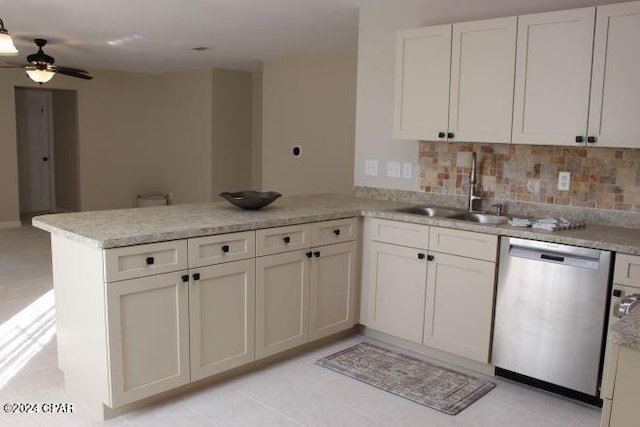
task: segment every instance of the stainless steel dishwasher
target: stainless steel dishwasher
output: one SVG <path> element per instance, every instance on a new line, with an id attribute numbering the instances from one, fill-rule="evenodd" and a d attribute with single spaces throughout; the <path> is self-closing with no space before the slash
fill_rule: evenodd
<path id="1" fill-rule="evenodd" d="M 608 290 L 610 278 L 611 252 L 515 238 L 502 237 L 495 314 L 492 362 L 496 368 L 496 374 L 522 381 L 596 404 L 600 380 L 604 330 L 608 307 Z"/>

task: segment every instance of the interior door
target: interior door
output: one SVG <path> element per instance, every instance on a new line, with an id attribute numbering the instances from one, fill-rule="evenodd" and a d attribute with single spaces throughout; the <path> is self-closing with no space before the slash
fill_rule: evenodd
<path id="1" fill-rule="evenodd" d="M 54 204 L 53 188 L 52 145 L 52 94 L 48 91 L 38 90 L 16 89 L 17 132 L 19 169 L 19 186 L 20 208 L 21 212 L 45 212 L 53 210 Z"/>

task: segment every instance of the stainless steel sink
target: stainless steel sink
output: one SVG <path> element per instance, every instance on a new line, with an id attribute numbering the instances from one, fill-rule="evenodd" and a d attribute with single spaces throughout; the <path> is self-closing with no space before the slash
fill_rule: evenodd
<path id="1" fill-rule="evenodd" d="M 444 218 L 459 214 L 464 213 L 464 211 L 458 209 L 452 208 L 432 206 L 415 206 L 413 207 L 397 209 L 396 212 L 406 213 L 425 216 L 432 217 L 440 217 Z"/>
<path id="2" fill-rule="evenodd" d="M 504 216 L 500 216 L 489 214 L 480 213 L 472 212 L 466 212 L 458 214 L 449 216 L 446 218 L 465 221 L 488 225 L 498 225 L 507 223 L 508 217 Z"/>

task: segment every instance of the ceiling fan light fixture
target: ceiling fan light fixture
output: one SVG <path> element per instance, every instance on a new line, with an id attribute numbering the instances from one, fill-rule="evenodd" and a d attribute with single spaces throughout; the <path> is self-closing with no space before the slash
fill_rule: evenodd
<path id="1" fill-rule="evenodd" d="M 0 56 L 16 56 L 20 52 L 16 48 L 12 39 L 8 32 L 4 26 L 2 19 L 0 19 Z"/>
<path id="2" fill-rule="evenodd" d="M 49 70 L 48 67 L 40 67 L 36 65 L 28 65 L 25 69 L 27 74 L 31 80 L 37 83 L 41 84 L 49 82 L 55 75 L 55 71 Z"/>

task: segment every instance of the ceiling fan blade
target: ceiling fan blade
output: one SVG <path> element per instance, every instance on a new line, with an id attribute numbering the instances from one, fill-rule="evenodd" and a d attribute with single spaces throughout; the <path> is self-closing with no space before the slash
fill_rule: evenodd
<path id="1" fill-rule="evenodd" d="M 23 67 L 27 65 L 23 63 L 19 63 L 10 61 L 2 61 L 2 66 L 8 66 Z"/>
<path id="2" fill-rule="evenodd" d="M 89 73 L 89 71 L 81 69 L 69 67 L 57 66 L 56 67 L 58 71 L 58 72 L 65 71 L 80 73 L 84 73 L 85 74 Z"/>
<path id="3" fill-rule="evenodd" d="M 94 77 L 74 71 L 73 71 L 67 68 L 66 70 L 63 66 L 61 70 L 60 67 L 57 67 L 57 73 L 73 77 L 80 78 L 87 80 L 90 80 Z"/>
<path id="4" fill-rule="evenodd" d="M 11 68 L 15 69 L 20 68 L 24 68 L 24 65 L 0 65 L 0 68 L 13 69 Z"/>

